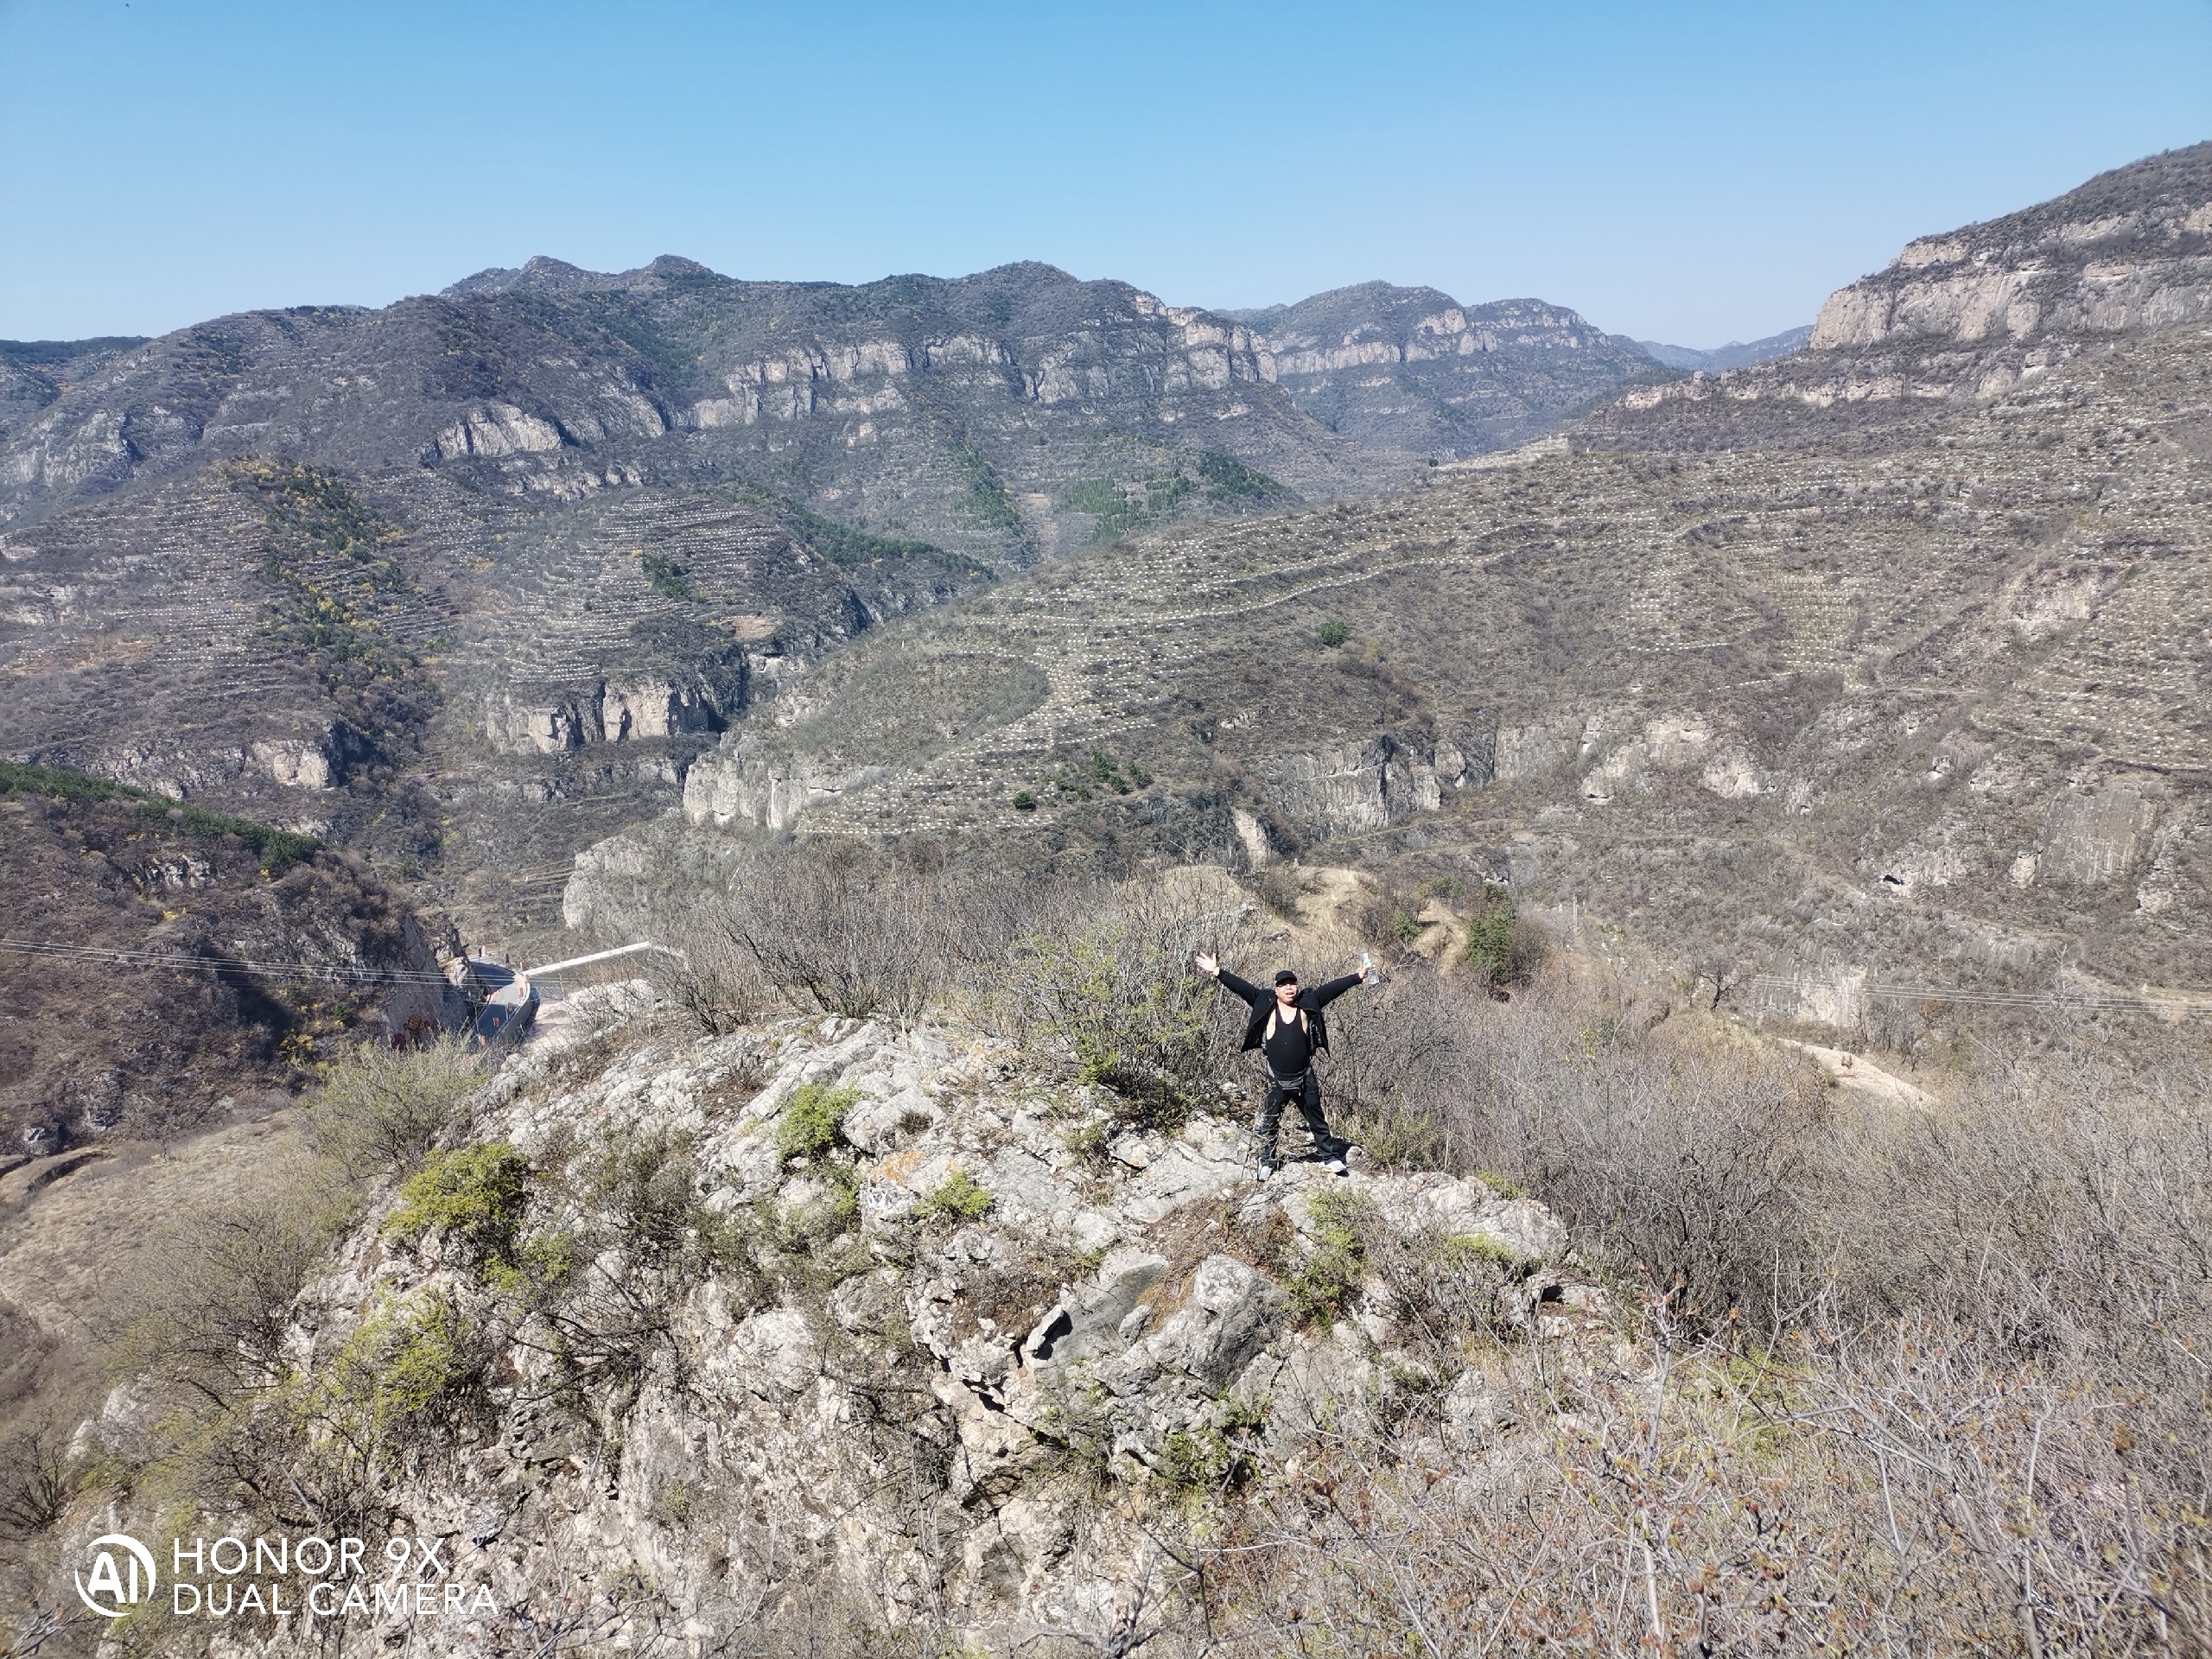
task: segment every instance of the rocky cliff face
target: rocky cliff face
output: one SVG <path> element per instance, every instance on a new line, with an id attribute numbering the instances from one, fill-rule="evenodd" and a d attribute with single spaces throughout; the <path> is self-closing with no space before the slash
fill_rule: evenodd
<path id="1" fill-rule="evenodd" d="M 1641 346 L 1594 328 L 1573 311 L 1529 298 L 1465 307 L 1439 290 L 1370 283 L 1313 296 L 1297 304 L 1235 314 L 1250 325 L 1272 364 L 1273 377 L 1306 411 L 1334 430 L 1363 442 L 1432 457 L 1454 458 L 1514 447 L 1552 429 L 1579 407 L 1662 372 Z"/>
<path id="2" fill-rule="evenodd" d="M 1625 412 L 1722 397 L 1738 407 L 1776 403 L 1825 407 L 1912 399 L 1996 397 L 2120 336 L 2173 328 L 2212 317 L 2212 143 L 2159 155 L 2101 175 L 2063 196 L 2001 219 L 1912 241 L 1890 267 L 1833 294 L 1823 307 L 1805 352 L 1757 365 L 1630 391 L 1622 402 Z"/>
<path id="3" fill-rule="evenodd" d="M 1889 269 L 1836 292 L 1822 308 L 1810 342 L 1815 351 L 1935 340 L 1974 344 L 2169 327 L 2212 316 L 2212 143 L 2165 153 L 2096 177 L 2071 193 L 2021 213 L 1910 243 Z"/>

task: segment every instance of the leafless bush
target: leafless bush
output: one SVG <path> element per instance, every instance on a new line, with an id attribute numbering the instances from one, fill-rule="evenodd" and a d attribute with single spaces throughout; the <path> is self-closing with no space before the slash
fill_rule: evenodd
<path id="1" fill-rule="evenodd" d="M 67 1457 L 67 1438 L 49 1427 L 41 1426 L 22 1430 L 0 1443 L 0 1537 L 25 1538 L 47 1530 L 64 1514 L 74 1489 Z"/>
<path id="2" fill-rule="evenodd" d="M 1736 1042 L 1646 1037 L 1616 999 L 1553 974 L 1507 1005 L 1414 961 L 1333 1008 L 1328 1084 L 1350 1132 L 1380 1163 L 1487 1173 L 1536 1194 L 1561 1212 L 1583 1244 L 1664 1286 L 1678 1286 L 1715 1318 L 1741 1307 L 1769 1330 L 1818 1296 L 1827 1270 L 1811 1206 L 1828 1157 L 1827 1108 L 1816 1078 L 1803 1064 Z"/>
<path id="3" fill-rule="evenodd" d="M 1329 1011 L 1331 1048 L 1324 1079 L 1336 1126 L 1385 1166 L 1426 1168 L 1465 1164 L 1464 1130 L 1453 1109 L 1481 1076 L 1484 1061 L 1471 1000 L 1442 981 L 1427 963 L 1416 957 L 1372 988 L 1339 1000 Z"/>
<path id="4" fill-rule="evenodd" d="M 485 1081 L 484 1062 L 459 1039 L 448 1039 L 410 1048 L 364 1047 L 348 1060 L 333 1067 L 308 1108 L 308 1138 L 315 1153 L 335 1165 L 346 1180 L 353 1182 L 389 1171 L 411 1170 L 464 1114 L 467 1100 Z"/>
<path id="5" fill-rule="evenodd" d="M 1561 1647 L 1573 1651 L 2197 1653 L 2204 1650 L 2206 1524 L 2200 1509 L 2158 1503 L 2133 1479 L 2128 1446 L 2099 1399 L 2028 1373 L 1993 1371 L 1960 1356 L 1929 1327 L 1890 1329 L 1847 1352 L 1793 1350 L 1788 1367 L 1752 1368 L 1712 1351 L 1660 1354 L 1648 1374 L 1562 1377 L 1532 1355 L 1493 1376 L 1497 1417 L 1528 1426 L 1491 1453 L 1385 1444 L 1379 1430 L 1349 1424 L 1269 1475 L 1217 1538 L 1205 1564 L 1227 1655 L 1383 1651 L 1470 1656 Z"/>
<path id="6" fill-rule="evenodd" d="M 375 1178 L 414 1168 L 439 1138 L 463 1121 L 468 1097 L 483 1081 L 480 1063 L 456 1043 L 407 1050 L 370 1047 L 333 1069 L 308 1112 L 306 1142 L 267 1196 L 175 1218 L 110 1357 L 115 1370 L 182 1406 L 163 1418 L 149 1480 L 171 1498 L 216 1510 L 245 1507 L 289 1526 L 361 1517 L 373 1501 L 369 1461 L 359 1436 L 332 1422 L 333 1395 L 303 1390 L 287 1341 L 294 1300 L 359 1214 Z"/>
<path id="7" fill-rule="evenodd" d="M 885 1014 L 904 1021 L 918 1016 L 944 985 L 948 973 L 947 939 L 938 918 L 957 896 L 942 872 L 860 843 L 789 845 L 766 849 L 734 884 L 724 923 L 729 937 L 751 954 L 766 981 L 786 997 L 847 1018 Z"/>
<path id="8" fill-rule="evenodd" d="M 2212 1190 L 2212 1127 L 2204 1110 L 2207 1079 L 2181 1056 L 2154 1071 L 2126 1072 L 2091 1056 L 1987 1074 L 1948 1103 L 1916 1112 L 1852 1110 L 1840 1125 L 1821 1219 L 1830 1242 L 1833 1289 L 1821 1313 L 1827 1323 L 1846 1330 L 1891 1315 L 1938 1319 L 1980 1353 L 2016 1363 L 2027 1359 L 2110 1385 L 2135 1384 L 2167 1418 L 2152 1439 L 2204 1457 L 2203 1408 L 2212 1398 L 2212 1238 L 2205 1195 Z"/>
<path id="9" fill-rule="evenodd" d="M 1233 959 L 1251 955 L 1259 942 L 1247 908 L 1217 890 L 1191 882 L 1141 878 L 1123 884 L 1061 887 L 1041 893 L 1027 918 L 1029 931 L 1015 948 L 986 1007 L 1002 1029 L 1037 1044 L 1086 1079 L 1108 1084 L 1140 1116 L 1172 1121 L 1210 1095 L 1235 1052 L 1242 1014 L 1192 966 L 1194 953 L 1205 950 Z"/>
<path id="10" fill-rule="evenodd" d="M 723 1035 L 758 1021 L 774 1005 L 775 992 L 736 926 L 728 901 L 702 894 L 698 900 L 660 925 L 658 931 L 677 955 L 652 956 L 649 972 L 658 992 L 686 1014 L 700 1030 L 710 1035 Z"/>
<path id="11" fill-rule="evenodd" d="M 159 1255 L 160 1270 L 146 1286 L 144 1309 L 120 1344 L 121 1368 L 181 1386 L 213 1408 L 227 1407 L 245 1395 L 276 1387 L 285 1372 L 284 1342 L 292 1300 L 349 1216 L 334 1208 L 327 1188 L 303 1169 L 296 1183 L 271 1198 L 185 1219 Z"/>

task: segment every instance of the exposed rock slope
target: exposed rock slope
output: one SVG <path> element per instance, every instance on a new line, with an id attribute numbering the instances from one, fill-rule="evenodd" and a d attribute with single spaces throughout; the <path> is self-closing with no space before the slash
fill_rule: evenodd
<path id="1" fill-rule="evenodd" d="M 2212 480 L 2212 334 L 2199 324 L 2069 334 L 2051 326 L 1995 367 L 1955 343 L 1913 359 L 1936 396 L 1902 378 L 1851 392 L 1869 359 L 1843 348 L 1631 395 L 1561 442 L 1453 469 L 1397 498 L 1171 534 L 1038 572 L 842 661 L 819 682 L 821 720 L 860 723 L 885 704 L 927 709 L 941 663 L 990 660 L 1043 677 L 1046 695 L 982 732 L 950 723 L 925 746 L 849 757 L 760 722 L 693 768 L 685 810 L 701 826 L 772 822 L 839 831 L 1035 826 L 1048 846 L 1101 836 L 1244 861 L 1351 836 L 1371 851 L 1421 846 L 1522 883 L 1529 898 L 1627 926 L 1686 970 L 1798 976 L 1782 1007 L 1847 1027 L 1870 1016 L 1869 982 L 2202 988 L 2201 779 L 2212 771 L 2202 571 Z M 2169 202 L 2176 157 L 2100 181 Z M 2212 202 L 2212 178 L 2197 167 L 2190 195 Z M 2170 251 L 2155 237 L 2136 245 L 2152 265 Z"/>
<path id="2" fill-rule="evenodd" d="M 1835 293 L 1823 307 L 1809 343 L 1818 350 L 1936 339 L 1966 343 L 2171 326 L 2212 317 L 2212 142 L 2152 157 L 2102 175 L 2061 197 L 2012 215 L 1911 242 L 1889 268 Z"/>
<path id="3" fill-rule="evenodd" d="M 1726 375 L 1726 393 L 1736 404 L 1885 403 L 1904 399 L 1988 399 L 2024 384 L 2098 345 L 2212 318 L 2212 143 L 2158 155 L 2100 175 L 2068 194 L 2004 218 L 1913 241 L 1890 267 L 1834 293 L 1824 305 L 1806 352 Z M 1718 396 L 1725 381 L 1704 376 L 1632 392 L 1623 401 L 1629 410 Z"/>
<path id="4" fill-rule="evenodd" d="M 1259 1189 L 1238 1128 L 1204 1116 L 1177 1135 L 1116 1128 L 1090 1091 L 1055 1083 L 1018 1049 L 954 1026 L 906 1032 L 827 1018 L 701 1041 L 622 1027 L 573 1048 L 540 1042 L 505 1065 L 472 1127 L 478 1143 L 519 1147 L 533 1169 L 512 1260 L 538 1262 L 611 1200 L 632 1219 L 580 1272 L 549 1326 L 517 1310 L 518 1277 L 454 1231 L 397 1237 L 381 1205 L 290 1310 L 291 1349 L 308 1376 L 344 1389 L 349 1366 L 420 1318 L 461 1320 L 494 1380 L 449 1459 L 423 1459 L 377 1497 L 405 1530 L 443 1541 L 451 1580 L 490 1587 L 502 1617 L 418 1620 L 411 1641 L 423 1652 L 480 1653 L 495 1631 L 538 1628 L 590 1586 L 589 1624 L 611 1645 L 659 1627 L 710 1642 L 810 1599 L 856 1597 L 869 1617 L 1008 1650 L 1041 1632 L 1103 1638 L 1141 1598 L 1163 1594 L 1151 1542 L 1178 1503 L 1262 1446 L 1280 1452 L 1414 1392 L 1448 1395 L 1437 1432 L 1469 1454 L 1500 1446 L 1482 1374 L 1403 1351 L 1402 1309 L 1348 1249 L 1354 1236 L 1432 1250 L 1484 1319 L 1505 1333 L 1580 1330 L 1603 1297 L 1562 1288 L 1563 1228 L 1541 1205 L 1442 1175 L 1328 1177 L 1309 1165 Z M 728 1230 L 719 1253 L 681 1272 L 671 1265 L 712 1226 Z M 623 1199 L 591 1172 L 632 1166 L 652 1185 Z M 125 1397 L 99 1432 L 127 1436 L 137 1411 Z"/>

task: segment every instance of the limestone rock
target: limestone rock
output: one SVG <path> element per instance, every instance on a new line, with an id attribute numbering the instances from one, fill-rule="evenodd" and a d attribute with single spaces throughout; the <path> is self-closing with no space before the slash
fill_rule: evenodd
<path id="1" fill-rule="evenodd" d="M 463 1541 L 504 1602 L 637 1570 L 699 1602 L 756 1529 L 804 1545 L 898 1621 L 946 1610 L 1015 1646 L 1083 1609 L 1114 1608 L 1139 1560 L 1143 1486 L 1176 1473 L 1223 1434 L 1259 1435 L 1278 1447 L 1375 1409 L 1428 1362 L 1396 1353 L 1395 1328 L 1369 1310 L 1330 1331 L 1296 1329 L 1283 1275 L 1296 1255 L 1256 1253 L 1272 1206 L 1306 1226 L 1318 1192 L 1344 1192 L 1411 1243 L 1474 1235 L 1528 1254 L 1556 1253 L 1559 1227 L 1539 1206 L 1440 1174 L 1329 1176 L 1309 1166 L 1266 1190 L 1250 1183 L 1238 1123 L 1198 1115 L 1179 1133 L 1134 1135 L 1128 1159 L 1097 1176 L 1066 1145 L 1094 1119 L 1097 1093 L 1043 1072 L 1017 1048 L 953 1025 L 898 1032 L 875 1022 L 818 1018 L 689 1041 L 637 1021 L 642 1006 L 602 998 L 595 1019 L 525 1045 L 483 1091 L 473 1137 L 511 1141 L 549 1170 L 589 1145 L 680 1136 L 697 1172 L 702 1207 L 748 1240 L 658 1301 L 650 1258 L 613 1235 L 580 1268 L 582 1326 L 612 1318 L 609 1352 L 631 1357 L 559 1378 L 552 1344 L 494 1321 L 496 1442 L 470 1457 L 416 1470 L 386 1494 L 411 1525 Z M 365 1321 L 433 1305 L 493 1311 L 460 1258 L 390 1248 L 374 1211 L 293 1307 L 289 1345 L 311 1374 L 341 1353 Z M 786 1166 L 773 1133 L 795 1092 L 809 1082 L 858 1094 L 848 1144 Z M 1507 1431 L 1468 1382 L 1447 1395 L 1440 1431 L 1485 1446 Z M 984 1196 L 978 1213 L 930 1212 L 923 1204 L 957 1170 Z M 583 1184 L 543 1188 L 533 1223 L 557 1229 Z M 1075 1503 L 1070 1459 L 1109 1470 L 1103 1493 Z M 778 1282 L 746 1266 L 772 1247 L 805 1266 Z M 557 1526 L 571 1541 L 560 1557 L 508 1547 Z M 461 1635 L 425 1630 L 429 1653 L 461 1655 Z M 741 1069 L 761 1082 L 734 1100 L 727 1087 Z"/>

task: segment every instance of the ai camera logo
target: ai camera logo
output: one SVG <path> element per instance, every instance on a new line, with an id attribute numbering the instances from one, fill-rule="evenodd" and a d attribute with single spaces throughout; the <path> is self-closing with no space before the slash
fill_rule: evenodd
<path id="1" fill-rule="evenodd" d="M 85 1605 L 99 1617 L 120 1618 L 153 1594 L 156 1580 L 156 1564 L 149 1548 L 126 1535 L 105 1535 L 91 1541 L 93 1562 L 89 1578 L 80 1569 L 75 1575 L 77 1591 Z"/>

